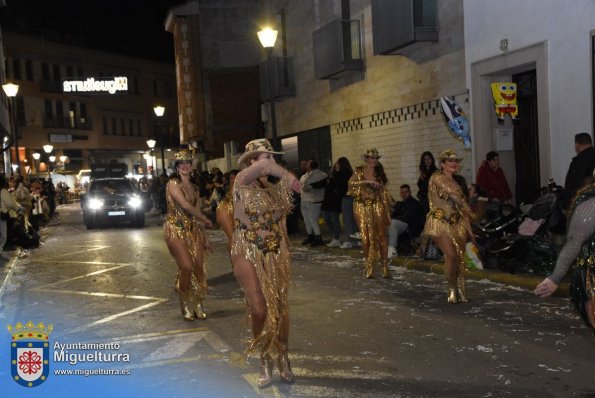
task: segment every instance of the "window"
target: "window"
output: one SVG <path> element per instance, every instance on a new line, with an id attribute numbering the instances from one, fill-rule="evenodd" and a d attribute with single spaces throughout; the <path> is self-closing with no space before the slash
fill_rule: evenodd
<path id="1" fill-rule="evenodd" d="M 61 81 L 61 77 L 60 66 L 61 65 L 55 64 L 53 66 L 53 80 L 57 82 L 60 81 Z"/>
<path id="2" fill-rule="evenodd" d="M 153 80 L 153 94 L 154 96 L 158 96 L 158 82 L 155 80 Z"/>
<path id="3" fill-rule="evenodd" d="M 47 120 L 51 120 L 53 118 L 52 105 L 52 104 L 51 100 L 47 99 L 45 99 L 44 102 L 44 111 L 45 117 Z"/>
<path id="4" fill-rule="evenodd" d="M 128 128 L 128 133 L 130 136 L 134 136 L 134 131 L 133 127 L 134 127 L 133 123 L 133 119 L 129 119 Z"/>
<path id="5" fill-rule="evenodd" d="M 34 81 L 33 66 L 32 61 L 30 60 L 25 60 L 25 66 L 26 80 L 29 81 Z"/>
<path id="6" fill-rule="evenodd" d="M 70 128 L 76 128 L 77 124 L 76 115 L 76 102 L 71 101 L 70 103 L 69 101 L 69 124 Z"/>
<path id="7" fill-rule="evenodd" d="M 108 124 L 107 119 L 104 115 L 102 118 L 103 132 L 104 135 L 108 135 Z"/>
<path id="8" fill-rule="evenodd" d="M 121 129 L 121 135 L 124 136 L 126 135 L 126 128 L 125 119 L 123 118 L 120 119 Z"/>
<path id="9" fill-rule="evenodd" d="M 71 66 L 67 66 L 66 69 L 66 76 L 68 77 L 72 77 L 74 76 L 73 67 Z"/>
<path id="10" fill-rule="evenodd" d="M 21 66 L 20 59 L 16 58 L 14 58 L 13 61 L 13 77 L 18 80 L 22 80 Z"/>
<path id="11" fill-rule="evenodd" d="M 56 101 L 56 117 L 59 123 L 62 123 L 64 118 L 63 103 L 60 101 Z"/>
<path id="12" fill-rule="evenodd" d="M 42 80 L 45 81 L 49 81 L 50 79 L 49 66 L 48 64 L 44 62 L 41 66 L 42 72 Z"/>

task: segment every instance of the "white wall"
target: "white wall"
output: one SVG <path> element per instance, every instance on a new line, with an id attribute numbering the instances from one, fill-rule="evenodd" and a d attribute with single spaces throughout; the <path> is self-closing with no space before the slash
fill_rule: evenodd
<path id="1" fill-rule="evenodd" d="M 470 65 L 478 61 L 501 55 L 500 41 L 508 38 L 508 51 L 518 50 L 542 42 L 547 43 L 547 69 L 549 96 L 549 126 L 550 134 L 552 175 L 559 183 L 563 183 L 566 171 L 571 159 L 575 155 L 573 138 L 576 133 L 585 132 L 592 134 L 592 97 L 591 58 L 590 49 L 591 33 L 595 28 L 595 0 L 464 0 L 464 18 L 466 73 L 467 87 L 471 87 Z"/>

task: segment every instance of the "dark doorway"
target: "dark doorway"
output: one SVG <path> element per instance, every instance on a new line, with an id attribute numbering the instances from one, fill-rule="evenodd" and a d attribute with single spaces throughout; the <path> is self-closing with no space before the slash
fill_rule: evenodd
<path id="1" fill-rule="evenodd" d="M 519 122 L 514 125 L 514 146 L 516 169 L 516 184 L 515 188 L 517 204 L 522 202 L 531 203 L 539 195 L 541 178 L 540 176 L 538 125 L 537 88 L 536 70 L 532 70 L 514 75 L 512 77 L 513 82 L 517 84 L 517 92 L 519 115 Z"/>
<path id="2" fill-rule="evenodd" d="M 330 131 L 330 126 L 325 126 L 323 127 L 303 132 L 298 135 L 298 161 L 306 159 L 314 159 L 318 161 L 320 170 L 327 172 L 332 165 L 332 155 Z"/>

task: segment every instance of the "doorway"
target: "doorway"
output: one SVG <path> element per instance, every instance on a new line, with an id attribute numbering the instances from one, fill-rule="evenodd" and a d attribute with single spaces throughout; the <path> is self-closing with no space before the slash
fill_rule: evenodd
<path id="1" fill-rule="evenodd" d="M 538 111 L 537 98 L 537 75 L 535 70 L 528 71 L 512 75 L 512 81 L 517 84 L 517 99 L 519 115 L 519 122 L 514 125 L 514 153 L 516 168 L 516 178 L 515 189 L 517 205 L 523 202 L 528 203 L 532 203 L 539 195 L 541 185 L 539 147 Z"/>

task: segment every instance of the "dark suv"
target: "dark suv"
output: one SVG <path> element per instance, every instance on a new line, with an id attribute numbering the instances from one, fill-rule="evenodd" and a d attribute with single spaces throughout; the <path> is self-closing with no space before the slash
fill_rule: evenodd
<path id="1" fill-rule="evenodd" d="M 83 212 L 84 223 L 88 229 L 92 229 L 101 224 L 110 226 L 115 224 L 128 223 L 135 227 L 144 227 L 145 223 L 145 204 L 142 197 L 135 187 L 131 180 L 127 178 L 115 178 L 110 177 L 91 179 L 88 189 L 81 201 Z"/>

